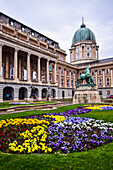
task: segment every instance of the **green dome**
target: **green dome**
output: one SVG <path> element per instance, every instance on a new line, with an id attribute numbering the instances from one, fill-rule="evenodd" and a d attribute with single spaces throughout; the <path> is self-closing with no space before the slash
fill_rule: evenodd
<path id="1" fill-rule="evenodd" d="M 72 40 L 72 44 L 73 44 L 79 41 L 86 40 L 90 40 L 96 42 L 96 39 L 94 33 L 88 28 L 86 28 L 86 27 L 83 22 L 80 28 L 80 29 L 77 30 L 74 35 Z"/>

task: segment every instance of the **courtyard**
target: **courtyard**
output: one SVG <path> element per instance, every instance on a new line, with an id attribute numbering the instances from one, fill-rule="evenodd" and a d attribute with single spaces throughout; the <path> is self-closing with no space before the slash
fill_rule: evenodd
<path id="1" fill-rule="evenodd" d="M 0 169 L 37 169 L 38 166 L 40 170 L 41 169 L 99 169 L 112 169 L 113 167 L 112 157 L 113 157 L 113 104 L 87 104 L 89 105 L 81 104 L 73 105 L 61 106 L 54 110 L 35 110 L 23 112 L 8 114 L 0 114 L 0 131 L 1 135 L 0 144 L 1 142 L 0 149 L 1 151 L 0 156 L 1 162 Z"/>

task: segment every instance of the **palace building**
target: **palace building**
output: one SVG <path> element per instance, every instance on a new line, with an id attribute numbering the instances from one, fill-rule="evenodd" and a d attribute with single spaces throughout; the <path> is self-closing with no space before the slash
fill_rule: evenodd
<path id="1" fill-rule="evenodd" d="M 90 66 L 92 67 L 91 72 L 95 82 L 97 84 L 101 97 L 107 97 L 113 94 L 113 58 L 99 60 L 99 46 L 97 45 L 95 36 L 93 32 L 85 26 L 83 21 L 80 28 L 75 33 L 73 37 L 72 44 L 70 51 L 70 63 L 66 63 L 66 52 L 60 48 L 59 44 L 55 41 L 42 34 L 27 26 L 4 14 L 0 12 L 0 101 L 7 100 L 17 100 L 28 99 L 33 96 L 39 100 L 49 97 L 54 99 L 71 98 L 73 97 L 77 82 L 77 78 L 79 74 L 83 73 L 86 67 Z"/>

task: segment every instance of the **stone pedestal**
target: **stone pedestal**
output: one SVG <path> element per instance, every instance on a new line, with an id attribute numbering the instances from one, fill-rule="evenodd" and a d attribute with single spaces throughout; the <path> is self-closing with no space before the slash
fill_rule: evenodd
<path id="1" fill-rule="evenodd" d="M 82 103 L 80 104 L 85 103 L 100 103 L 101 102 L 100 95 L 99 97 L 97 86 L 92 87 L 90 86 L 79 86 L 75 91 L 75 93 L 73 97 L 73 104 L 78 104 Z"/>

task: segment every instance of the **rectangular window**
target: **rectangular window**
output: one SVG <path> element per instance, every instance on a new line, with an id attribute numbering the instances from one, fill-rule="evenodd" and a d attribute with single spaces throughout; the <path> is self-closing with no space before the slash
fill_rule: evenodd
<path id="1" fill-rule="evenodd" d="M 56 67 L 56 71 L 58 74 L 58 67 Z"/>
<path id="2" fill-rule="evenodd" d="M 110 84 L 110 78 L 106 78 L 106 85 L 109 86 Z"/>
<path id="3" fill-rule="evenodd" d="M 61 81 L 62 87 L 64 84 L 64 78 L 62 78 Z"/>
<path id="4" fill-rule="evenodd" d="M 101 86 L 102 86 L 102 79 L 99 79 L 98 81 L 98 85 Z"/>
<path id="5" fill-rule="evenodd" d="M 102 91 L 99 91 L 99 95 L 102 96 Z"/>
<path id="6" fill-rule="evenodd" d="M 62 67 L 61 72 L 61 74 L 64 74 L 64 69 Z"/>
<path id="7" fill-rule="evenodd" d="M 69 76 L 69 71 L 67 71 L 67 76 Z"/>
<path id="8" fill-rule="evenodd" d="M 67 81 L 67 87 L 69 87 L 69 78 Z"/>
<path id="9" fill-rule="evenodd" d="M 71 72 L 71 76 L 73 77 L 73 72 Z"/>
<path id="10" fill-rule="evenodd" d="M 49 79 L 50 83 L 52 83 L 52 76 L 50 76 Z"/>
<path id="11" fill-rule="evenodd" d="M 64 59 L 65 58 L 61 57 L 61 61 L 64 61 Z"/>
<path id="12" fill-rule="evenodd" d="M 109 74 L 110 72 L 110 70 L 108 69 L 106 69 L 106 74 Z"/>
<path id="13" fill-rule="evenodd" d="M 92 71 L 92 76 L 94 76 L 94 71 Z"/>
<path id="14" fill-rule="evenodd" d="M 13 79 L 14 77 L 14 67 L 11 67 L 10 72 L 10 78 Z"/>
<path id="15" fill-rule="evenodd" d="M 102 74 L 102 70 L 98 70 L 98 74 L 101 75 Z"/>
<path id="16" fill-rule="evenodd" d="M 71 85 L 73 88 L 73 80 L 71 80 Z"/>
<path id="17" fill-rule="evenodd" d="M 106 93 L 107 96 L 110 95 L 110 91 L 108 90 Z"/>

